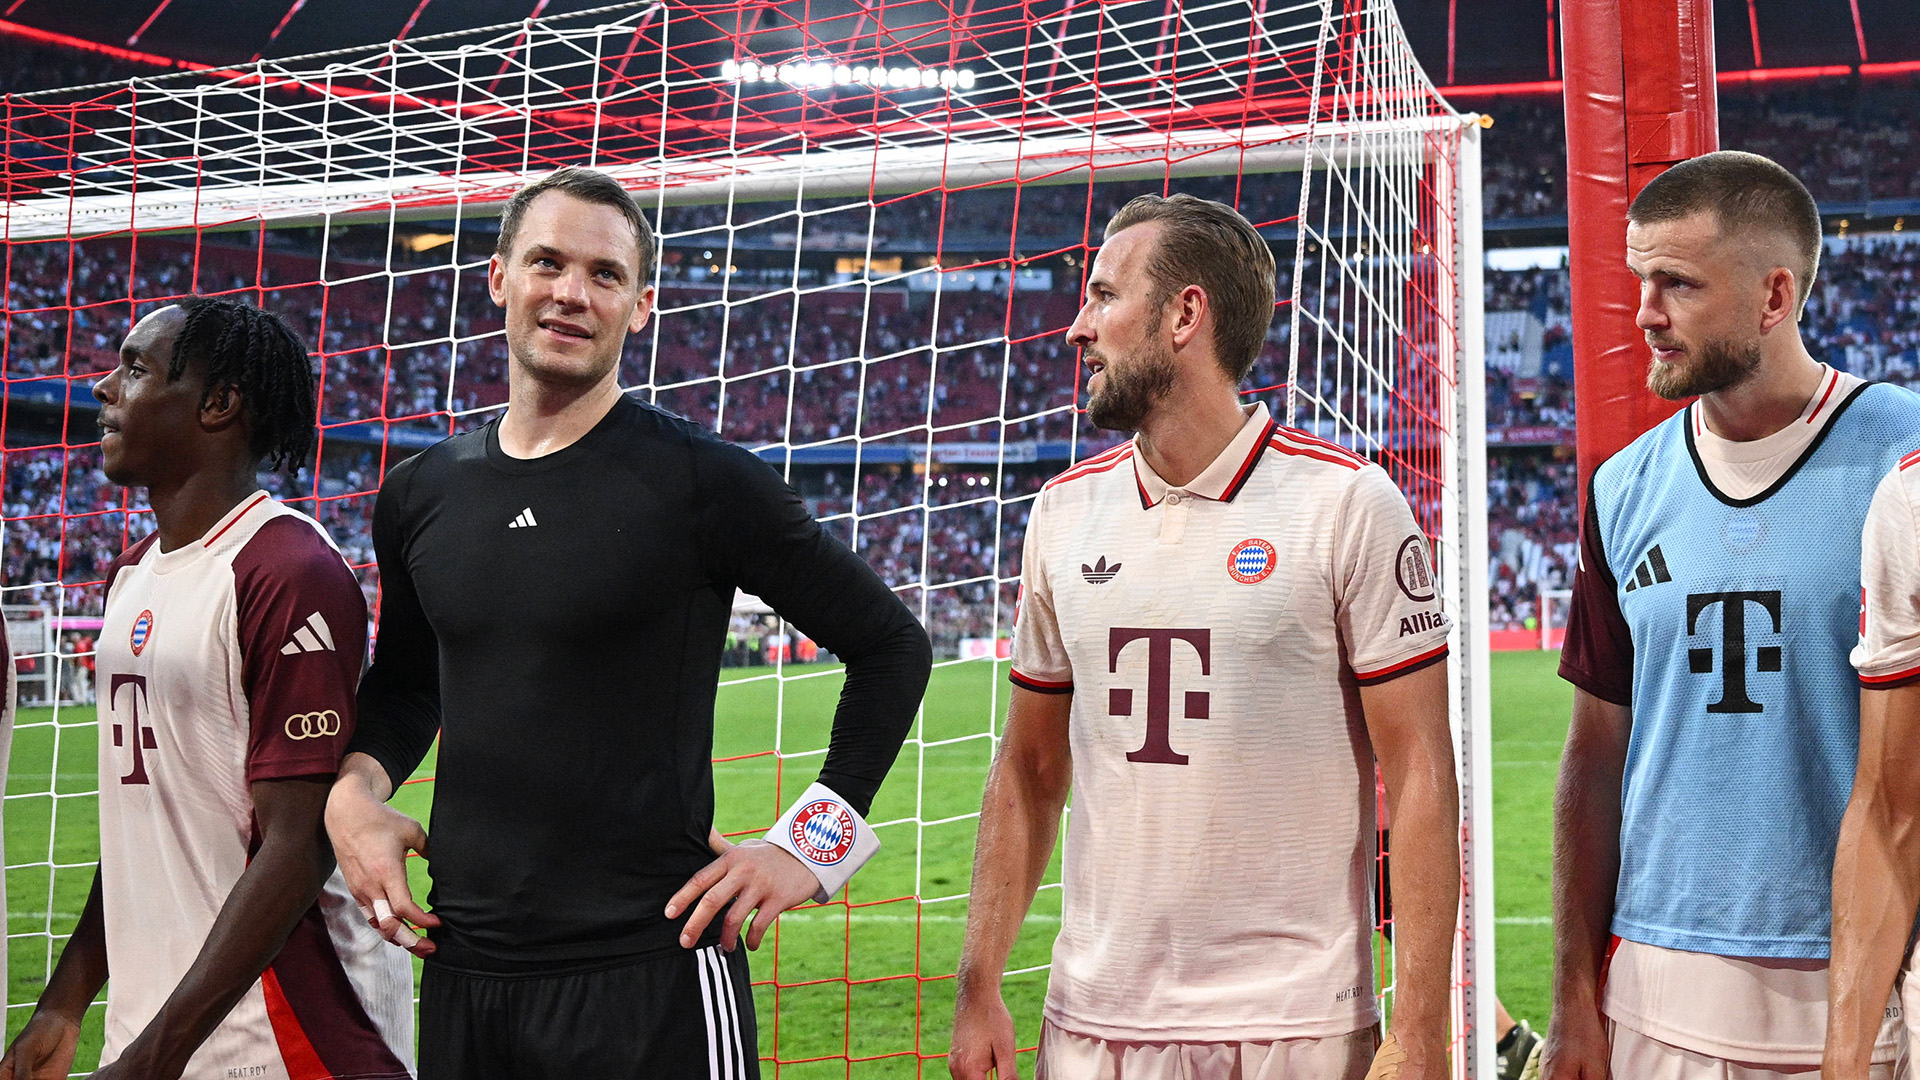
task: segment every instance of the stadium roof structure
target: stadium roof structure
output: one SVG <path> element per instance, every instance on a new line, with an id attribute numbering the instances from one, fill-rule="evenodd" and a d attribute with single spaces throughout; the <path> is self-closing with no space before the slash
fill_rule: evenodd
<path id="1" fill-rule="evenodd" d="M 4 125 L 5 236 L 14 239 L 237 225 L 252 221 L 298 224 L 364 214 L 435 218 L 494 210 L 533 173 L 584 159 L 671 204 L 911 192 L 1002 183 L 1030 184 L 1298 169 L 1307 158 L 1340 165 L 1361 154 L 1373 165 L 1428 152 L 1419 136 L 1465 122 L 1431 88 L 1380 5 L 1330 17 L 1317 0 L 1251 6 L 1246 0 L 1186 0 L 1175 18 L 1156 8 L 1089 3 L 1037 24 L 1014 2 L 959 27 L 934 4 L 912 5 L 923 24 L 874 24 L 865 13 L 813 18 L 801 41 L 780 26 L 739 30 L 732 23 L 755 8 L 642 2 L 303 57 L 168 73 L 96 86 L 8 96 Z M 1317 76 L 1329 39 L 1370 59 L 1330 61 L 1361 70 L 1351 84 Z M 743 53 L 769 58 L 746 78 Z"/>
<path id="2" fill-rule="evenodd" d="M 98 0 L 78 6 L 53 0 L 12 0 L 0 9 L 0 34 L 45 44 L 97 50 L 150 66 L 233 65 L 436 35 L 533 18 L 571 15 L 595 6 L 595 0 L 300 0 Z M 1715 0 L 1718 68 L 1724 73 L 1787 72 L 1804 75 L 1887 70 L 1887 65 L 1920 65 L 1920 6 L 1904 0 Z M 1434 82 L 1446 86 L 1512 85 L 1534 91 L 1558 89 L 1558 10 L 1569 0 L 1398 0 L 1396 7 L 1413 49 Z M 991 0 L 786 0 L 760 5 L 750 31 L 773 48 L 798 44 L 800 24 L 846 19 L 866 21 L 880 34 L 887 27 L 917 27 L 902 49 L 933 53 L 982 24 L 1004 21 L 1008 8 Z M 1075 5 L 1077 0 L 1031 0 L 1013 8 L 1043 23 Z M 1104 5 L 1123 10 L 1123 19 L 1167 11 L 1171 0 Z M 697 40 L 684 43 L 689 63 L 717 62 Z M 952 35 L 924 29 L 937 23 L 952 27 Z"/>

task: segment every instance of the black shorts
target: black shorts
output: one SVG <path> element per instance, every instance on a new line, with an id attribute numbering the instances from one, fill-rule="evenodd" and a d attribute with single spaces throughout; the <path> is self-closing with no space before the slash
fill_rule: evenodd
<path id="1" fill-rule="evenodd" d="M 419 1007 L 419 1078 L 430 1080 L 758 1080 L 757 1035 L 745 949 L 728 953 L 712 946 L 613 967 L 559 975 L 533 974 L 503 975 L 462 970 L 430 962 L 425 965 Z"/>

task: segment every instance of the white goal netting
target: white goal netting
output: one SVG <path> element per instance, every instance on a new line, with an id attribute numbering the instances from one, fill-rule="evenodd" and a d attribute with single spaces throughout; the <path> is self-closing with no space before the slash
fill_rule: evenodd
<path id="1" fill-rule="evenodd" d="M 406 454 L 494 417 L 506 397 L 506 342 L 484 281 L 500 203 L 525 181 L 563 163 L 603 168 L 634 190 L 661 234 L 657 316 L 625 351 L 622 384 L 747 446 L 784 471 L 820 519 L 871 563 L 927 624 L 939 659 L 926 707 L 873 815 L 886 851 L 834 904 L 790 915 L 755 963 L 764 1066 L 771 1075 L 941 1075 L 980 790 L 1006 704 L 1004 668 L 1027 505 L 1045 479 L 1116 441 L 1079 414 L 1077 355 L 1064 339 L 1105 220 L 1135 193 L 1183 190 L 1235 204 L 1272 242 L 1281 268 L 1279 311 L 1247 389 L 1292 423 L 1378 459 L 1404 488 L 1430 537 L 1459 632 L 1454 661 L 1466 859 L 1456 1022 L 1460 1075 L 1490 1075 L 1490 879 L 1480 390 L 1478 128 L 1441 102 L 1411 57 L 1387 0 L 985 3 L 869 7 L 635 4 L 369 49 L 6 99 L 3 221 L 6 258 L 4 487 L 8 604 L 47 611 L 47 642 L 22 661 L 49 676 L 24 698 L 6 805 L 11 1028 L 18 1029 L 70 929 L 93 871 L 94 715 L 84 706 L 106 563 L 152 526 L 143 506 L 100 474 L 90 387 L 138 316 L 189 292 L 234 294 L 280 313 L 308 340 L 321 376 L 322 440 L 312 467 L 269 483 L 328 526 L 379 604 L 368 526 L 380 477 Z M 722 831 L 762 832 L 819 766 L 838 677 L 828 658 L 751 598 L 740 599 L 729 640 L 715 761 Z M 1032 1046 L 1059 901 L 1057 871 L 1042 890 L 1007 979 L 1023 1046 Z M 432 764 L 397 800 L 424 816 Z M 1382 941 L 1382 993 L 1391 993 L 1390 947 Z"/>

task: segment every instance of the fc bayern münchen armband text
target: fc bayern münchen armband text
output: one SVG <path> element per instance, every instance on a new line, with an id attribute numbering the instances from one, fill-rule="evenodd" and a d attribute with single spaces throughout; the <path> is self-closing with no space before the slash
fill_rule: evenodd
<path id="1" fill-rule="evenodd" d="M 847 802 L 823 784 L 814 782 L 773 827 L 764 839 L 796 855 L 815 875 L 821 886 L 812 899 L 817 903 L 827 902 L 880 848 L 879 840 L 867 823 Z"/>

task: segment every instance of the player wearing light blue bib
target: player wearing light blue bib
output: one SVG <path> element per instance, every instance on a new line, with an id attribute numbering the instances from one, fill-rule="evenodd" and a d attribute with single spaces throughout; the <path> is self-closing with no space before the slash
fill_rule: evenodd
<path id="1" fill-rule="evenodd" d="M 1653 352 L 1647 386 L 1666 400 L 1700 399 L 1605 461 L 1591 477 L 1562 676 L 1577 688 L 1556 803 L 1554 1024 L 1542 1059 L 1548 1080 L 1768 1080 L 1817 1071 L 1825 1036 L 1833 854 L 1861 740 L 1857 682 L 1847 656 L 1858 635 L 1861 528 L 1877 485 L 1902 455 L 1920 445 L 1920 395 L 1839 373 L 1809 356 L 1796 326 L 1819 263 L 1819 212 L 1803 185 L 1771 160 L 1725 151 L 1679 164 L 1648 184 L 1629 209 L 1628 264 L 1643 284 L 1636 320 Z M 1876 1080 L 1904 1077 L 1902 1030 L 1894 1007 L 1872 1051 Z"/>
<path id="2" fill-rule="evenodd" d="M 1691 410 L 1672 417 L 1595 470 L 1590 489 L 1603 567 L 1633 640 L 1631 691 L 1633 722 L 1622 790 L 1620 872 L 1611 932 L 1624 939 L 1668 948 L 1730 956 L 1820 959 L 1828 955 L 1830 875 L 1839 822 L 1852 786 L 1858 743 L 1858 681 L 1847 655 L 1857 639 L 1860 556 L 1843 539 L 1858 536 L 1877 483 L 1905 452 L 1920 444 L 1920 396 L 1894 386 L 1868 384 L 1834 405 L 1823 435 L 1773 487 L 1752 498 L 1730 499 L 1707 481 L 1695 447 Z"/>

